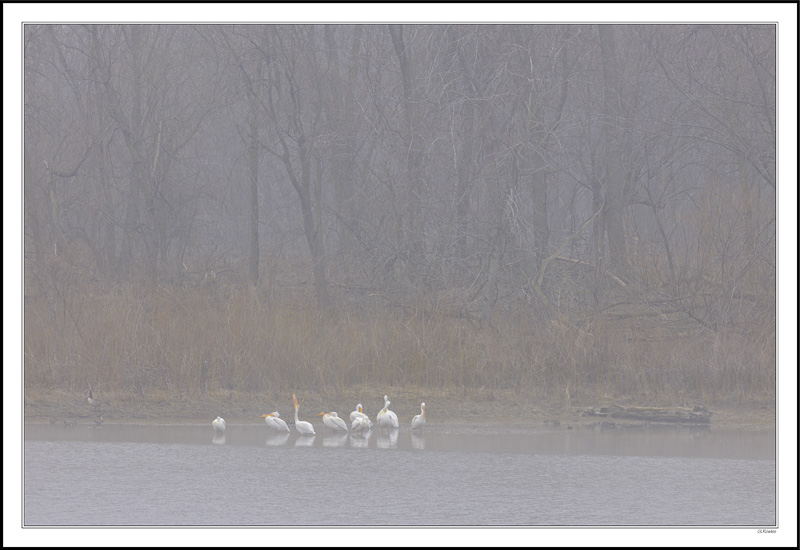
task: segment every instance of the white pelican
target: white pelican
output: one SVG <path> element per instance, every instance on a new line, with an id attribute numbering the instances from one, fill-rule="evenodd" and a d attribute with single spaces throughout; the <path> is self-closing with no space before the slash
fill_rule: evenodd
<path id="1" fill-rule="evenodd" d="M 426 424 L 425 405 L 424 401 L 421 405 L 421 414 L 414 416 L 411 423 L 412 431 L 413 429 L 422 428 Z"/>
<path id="2" fill-rule="evenodd" d="M 315 435 L 314 429 L 311 423 L 304 421 L 300 421 L 298 417 L 298 413 L 299 405 L 295 394 L 293 394 L 293 403 L 295 411 L 295 427 L 300 434 L 305 435 Z"/>
<path id="3" fill-rule="evenodd" d="M 109 403 L 107 402 L 102 402 L 101 403 L 99 399 L 93 399 L 93 394 L 91 388 L 89 388 L 88 393 L 88 398 L 87 400 L 90 405 L 94 406 L 96 411 L 103 405 L 109 405 Z"/>
<path id="4" fill-rule="evenodd" d="M 350 418 L 352 425 L 355 425 L 356 419 L 360 418 L 366 421 L 367 427 L 371 428 L 373 424 L 367 415 L 363 411 L 362 404 L 359 403 L 356 408 L 356 410 L 350 413 Z"/>
<path id="5" fill-rule="evenodd" d="M 390 403 L 388 396 L 384 396 L 385 404 L 382 410 L 378 413 L 377 418 L 378 423 L 381 428 L 385 427 L 390 428 L 398 428 L 399 424 L 398 419 L 396 415 L 393 411 L 388 410 Z"/>
<path id="6" fill-rule="evenodd" d="M 212 420 L 212 425 L 215 431 L 216 432 L 220 433 L 224 433 L 226 428 L 226 424 L 224 419 L 219 416 L 213 421 Z"/>
<path id="7" fill-rule="evenodd" d="M 279 432 L 283 431 L 288 432 L 290 431 L 285 421 L 282 420 L 278 411 L 274 411 L 273 413 L 261 415 L 261 418 L 265 418 L 267 426 Z"/>
<path id="8" fill-rule="evenodd" d="M 318 416 L 323 416 L 323 424 L 328 427 L 334 430 L 335 433 L 339 431 L 343 431 L 347 432 L 348 430 L 346 423 L 343 419 L 339 418 L 336 412 L 325 413 L 323 412 L 318 414 Z"/>
<path id="9" fill-rule="evenodd" d="M 364 416 L 358 416 L 352 421 L 351 428 L 352 433 L 359 433 L 363 434 L 363 432 L 367 431 L 373 426 L 370 420 Z"/>

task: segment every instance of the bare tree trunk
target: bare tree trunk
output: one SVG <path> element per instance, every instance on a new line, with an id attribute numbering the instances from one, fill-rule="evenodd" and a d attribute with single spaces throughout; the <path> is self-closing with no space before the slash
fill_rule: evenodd
<path id="1" fill-rule="evenodd" d="M 475 164 L 475 139 L 476 113 L 475 102 L 483 94 L 481 83 L 476 80 L 473 70 L 457 42 L 458 37 L 453 26 L 447 25 L 447 31 L 453 52 L 458 58 L 461 66 L 463 75 L 465 99 L 460 110 L 463 114 L 463 125 L 461 129 L 461 146 L 460 153 L 456 152 L 454 160 L 455 164 L 454 168 L 457 176 L 455 193 L 456 213 L 456 258 L 462 260 L 468 256 L 468 233 L 471 181 L 474 176 Z"/>
<path id="2" fill-rule="evenodd" d="M 37 264 L 40 262 L 44 255 L 44 243 L 39 221 L 34 209 L 33 190 L 33 173 L 30 161 L 30 156 L 25 146 L 23 151 L 24 163 L 23 185 L 25 201 L 24 199 L 25 233 L 30 235 L 32 242 Z"/>
<path id="3" fill-rule="evenodd" d="M 100 69 L 103 79 L 105 99 L 110 115 L 120 128 L 130 156 L 131 165 L 129 191 L 127 196 L 125 220 L 123 226 L 123 240 L 120 258 L 120 272 L 130 273 L 133 251 L 133 244 L 139 231 L 144 231 L 144 243 L 149 271 L 154 283 L 155 273 L 154 259 L 156 251 L 150 237 L 151 228 L 147 222 L 153 210 L 153 198 L 148 194 L 147 170 L 143 155 L 141 78 L 142 74 L 141 59 L 141 47 L 140 26 L 134 25 L 129 28 L 129 41 L 133 59 L 132 91 L 133 95 L 130 119 L 126 117 L 120 104 L 119 94 L 113 88 L 110 67 L 101 62 L 105 58 L 97 35 L 98 27 L 91 27 L 96 59 L 100 62 Z M 143 195 L 145 200 L 145 219 L 140 221 L 139 201 Z"/>
<path id="4" fill-rule="evenodd" d="M 248 163 L 250 186 L 250 232 L 249 271 L 250 283 L 254 286 L 258 284 L 259 278 L 260 250 L 259 241 L 259 204 L 258 181 L 260 144 L 259 143 L 259 105 L 257 95 L 257 91 L 254 87 L 252 82 L 248 82 L 249 122 L 248 120 L 249 136 Z M 255 81 L 260 81 L 262 77 L 262 61 L 260 57 L 256 64 Z"/>
<path id="5" fill-rule="evenodd" d="M 328 109 L 333 141 L 331 145 L 332 152 L 331 169 L 337 213 L 338 233 L 342 252 L 350 253 L 355 250 L 355 238 L 359 231 L 359 217 L 355 202 L 355 183 L 357 176 L 356 166 L 358 149 L 354 91 L 363 26 L 354 25 L 350 55 L 347 65 L 343 67 L 339 55 L 340 46 L 335 41 L 333 25 L 326 25 L 325 30 L 325 38 L 332 75 L 330 88 L 324 91 L 329 94 Z"/>
<path id="6" fill-rule="evenodd" d="M 498 287 L 498 276 L 500 272 L 501 264 L 507 242 L 507 232 L 504 221 L 505 217 L 505 207 L 501 213 L 501 219 L 498 224 L 494 229 L 489 254 L 487 270 L 487 279 L 480 319 L 480 326 L 485 327 L 490 323 L 492 310 L 498 299 L 499 292 Z"/>
<path id="7" fill-rule="evenodd" d="M 627 264 L 625 238 L 623 223 L 625 201 L 623 192 L 625 175 L 622 150 L 624 142 L 623 137 L 624 116 L 621 94 L 621 86 L 616 49 L 615 27 L 611 25 L 599 25 L 598 28 L 602 58 L 604 105 L 604 125 L 605 162 L 604 171 L 605 208 L 603 222 L 609 245 L 609 257 L 608 268 L 613 269 L 624 268 Z"/>
<path id="8" fill-rule="evenodd" d="M 116 270 L 116 230 L 112 215 L 113 209 L 113 205 L 109 188 L 108 176 L 107 153 L 106 147 L 100 141 L 97 161 L 98 165 L 99 181 L 100 206 L 102 211 L 99 220 L 101 227 L 101 238 L 102 269 L 106 276 L 115 278 L 118 274 Z"/>
<path id="9" fill-rule="evenodd" d="M 395 51 L 399 61 L 402 76 L 404 99 L 403 103 L 407 124 L 407 145 L 408 153 L 407 168 L 411 184 L 411 193 L 409 199 L 409 233 L 407 237 L 407 242 L 412 265 L 422 255 L 424 248 L 421 209 L 422 211 L 423 179 L 422 167 L 423 147 L 422 136 L 419 122 L 420 112 L 416 106 L 414 69 L 410 50 L 408 45 L 404 42 L 402 25 L 389 25 L 389 30 Z"/>
<path id="10" fill-rule="evenodd" d="M 322 106 L 320 90 L 300 84 L 306 75 L 303 70 L 310 70 L 316 65 L 304 63 L 309 59 L 305 51 L 288 45 L 292 43 L 310 47 L 315 42 L 314 27 L 292 27 L 284 32 L 276 29 L 265 35 L 267 42 L 264 47 L 269 49 L 270 66 L 266 105 L 280 147 L 279 151 L 266 144 L 262 147 L 281 160 L 300 201 L 302 224 L 311 257 L 315 291 L 318 307 L 325 312 L 331 308 L 331 302 L 328 287 L 325 245 L 323 234 L 323 220 L 322 167 L 318 161 L 316 178 L 312 178 L 312 165 L 314 152 L 313 137 L 319 135 Z M 302 65 L 297 62 L 303 60 Z"/>
<path id="11" fill-rule="evenodd" d="M 312 203 L 311 188 L 311 160 L 307 142 L 302 135 L 298 141 L 299 148 L 298 152 L 300 160 L 300 185 L 296 186 L 300 199 L 304 230 L 311 254 L 314 283 L 318 305 L 323 310 L 328 310 L 330 306 L 330 297 L 328 291 L 326 272 L 326 258 L 322 230 L 321 217 L 321 183 L 317 181 L 316 202 L 317 219 L 315 224 L 315 209 Z"/>
<path id="12" fill-rule="evenodd" d="M 544 167 L 544 159 L 541 160 L 531 177 L 531 187 L 532 209 L 531 221 L 533 232 L 534 241 L 533 246 L 533 254 L 537 266 L 541 265 L 542 261 L 548 256 L 548 245 L 550 237 L 550 232 L 547 209 L 548 199 L 546 173 Z"/>
<path id="13" fill-rule="evenodd" d="M 475 109 L 472 101 L 466 101 L 464 107 L 464 120 L 462 150 L 460 157 L 456 158 L 457 183 L 456 188 L 456 255 L 459 260 L 466 258 L 469 253 L 467 236 L 468 232 L 470 201 L 470 181 L 473 175 L 474 157 L 474 141 Z"/>

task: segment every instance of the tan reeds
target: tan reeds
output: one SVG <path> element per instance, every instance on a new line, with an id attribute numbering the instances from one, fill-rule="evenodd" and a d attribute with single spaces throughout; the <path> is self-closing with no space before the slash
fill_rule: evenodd
<path id="1" fill-rule="evenodd" d="M 433 312 L 406 312 L 396 309 L 342 312 L 323 316 L 311 305 L 275 302 L 265 307 L 245 292 L 211 295 L 200 289 L 151 289 L 129 285 L 103 291 L 75 288 L 66 302 L 42 297 L 25 304 L 25 390 L 83 391 L 88 384 L 122 394 L 178 396 L 213 395 L 222 392 L 273 393 L 299 390 L 337 396 L 357 387 L 422 388 L 454 394 L 475 395 L 490 391 L 511 391 L 539 402 L 567 403 L 609 396 L 651 403 L 683 403 L 774 395 L 775 348 L 768 334 L 719 330 L 671 331 L 665 325 L 640 319 L 627 323 L 605 320 L 571 326 L 555 323 L 535 323 L 528 311 L 521 309 L 496 316 L 490 328 L 480 328 L 466 320 Z"/>

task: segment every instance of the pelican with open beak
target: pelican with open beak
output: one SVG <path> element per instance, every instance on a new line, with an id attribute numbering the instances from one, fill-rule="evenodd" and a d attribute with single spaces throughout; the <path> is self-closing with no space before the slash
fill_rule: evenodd
<path id="1" fill-rule="evenodd" d="M 298 413 L 299 405 L 295 394 L 293 394 L 293 402 L 295 413 L 295 427 L 298 432 L 302 435 L 315 435 L 314 429 L 311 423 L 306 421 L 300 421 L 298 417 Z"/>

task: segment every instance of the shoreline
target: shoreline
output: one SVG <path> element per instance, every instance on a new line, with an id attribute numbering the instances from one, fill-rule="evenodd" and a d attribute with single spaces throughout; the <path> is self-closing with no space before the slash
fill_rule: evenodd
<path id="1" fill-rule="evenodd" d="M 263 424 L 262 415 L 278 409 L 283 419 L 290 421 L 293 417 L 290 395 L 264 396 L 227 392 L 210 395 L 183 397 L 154 396 L 143 399 L 138 396 L 95 393 L 110 404 L 95 408 L 86 401 L 86 397 L 70 392 L 42 392 L 25 396 L 23 413 L 25 423 L 91 422 L 100 414 L 106 423 L 157 424 L 184 424 L 209 422 L 218 415 L 235 424 Z M 388 393 L 392 402 L 391 408 L 399 417 L 402 425 L 409 424 L 412 417 L 419 413 L 419 402 L 425 400 L 429 426 L 457 426 L 502 425 L 507 429 L 539 427 L 563 429 L 606 422 L 618 425 L 644 425 L 643 421 L 615 419 L 583 415 L 584 410 L 614 404 L 671 407 L 685 407 L 694 405 L 665 403 L 655 404 L 612 399 L 566 403 L 536 403 L 508 392 L 504 396 L 494 392 L 465 396 L 435 395 L 431 392 L 405 391 L 393 388 Z M 777 419 L 774 401 L 729 402 L 705 405 L 712 414 L 709 424 L 682 422 L 656 422 L 652 426 L 715 427 L 746 429 L 775 429 Z M 347 418 L 358 402 L 363 403 L 365 411 L 374 420 L 383 403 L 373 397 L 380 392 L 370 391 L 357 393 L 325 396 L 308 392 L 301 398 L 299 418 L 313 422 L 320 411 L 338 410 L 340 416 Z M 359 399 L 358 395 L 368 395 L 370 399 Z"/>

